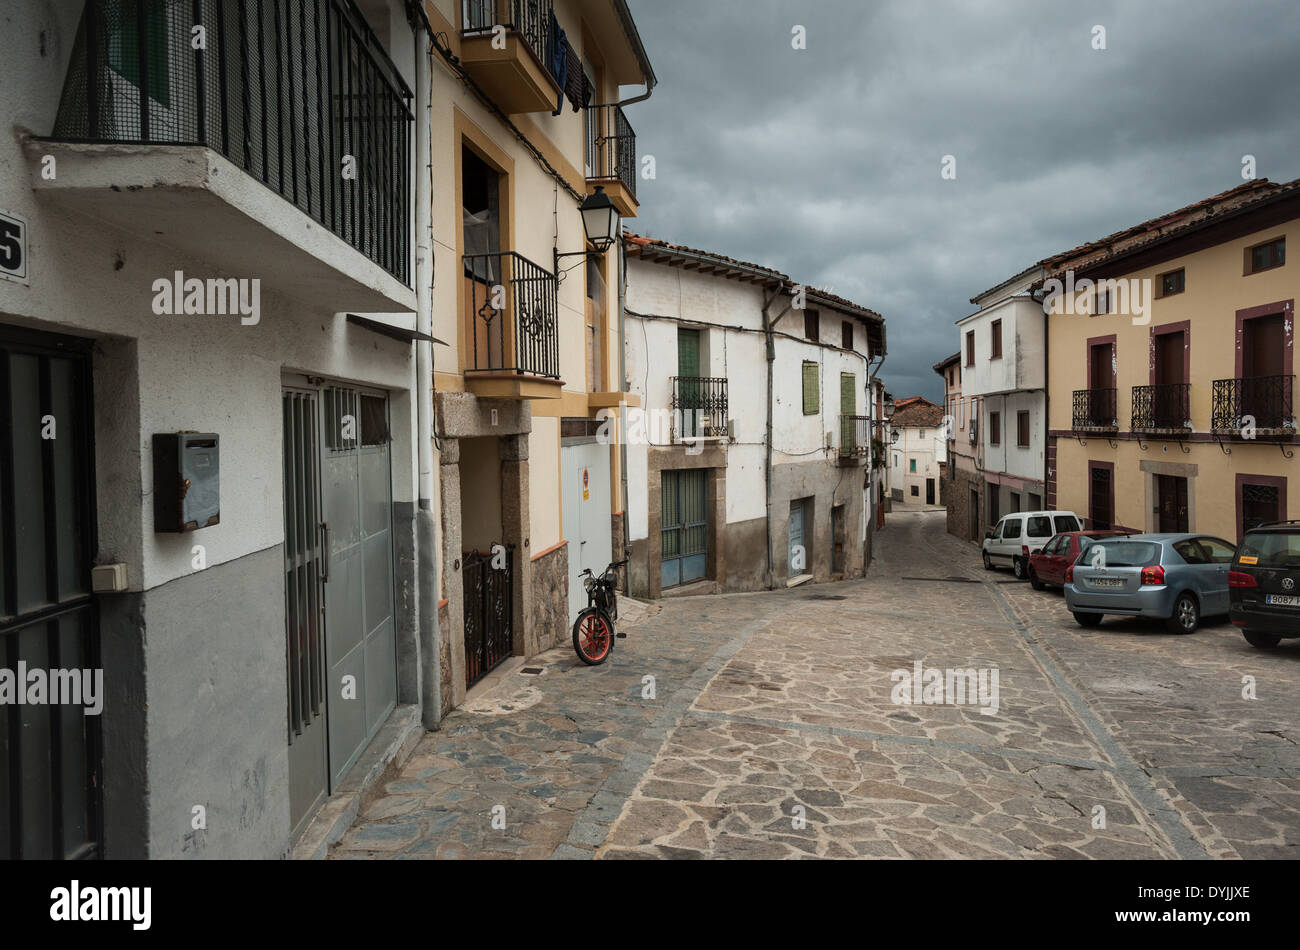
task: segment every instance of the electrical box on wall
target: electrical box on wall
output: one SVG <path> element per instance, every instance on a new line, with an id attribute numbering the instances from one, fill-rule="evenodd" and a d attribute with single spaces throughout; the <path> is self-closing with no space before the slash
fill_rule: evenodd
<path id="1" fill-rule="evenodd" d="M 215 434 L 179 432 L 153 434 L 154 510 L 156 532 L 181 533 L 220 524 L 219 465 L 219 437 Z"/>

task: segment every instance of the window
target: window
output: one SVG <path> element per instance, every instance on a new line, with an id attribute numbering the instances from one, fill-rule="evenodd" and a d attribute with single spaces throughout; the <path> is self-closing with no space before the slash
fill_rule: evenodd
<path id="1" fill-rule="evenodd" d="M 1036 516 L 1028 518 L 1028 535 L 1031 537 L 1048 537 L 1052 535 L 1052 528 L 1051 519 L 1046 516 Z"/>
<path id="2" fill-rule="evenodd" d="M 1054 519 L 1057 532 L 1076 532 L 1082 529 L 1077 519 L 1072 516 L 1066 515 L 1057 515 Z"/>
<path id="3" fill-rule="evenodd" d="M 166 27 L 167 9 L 163 4 L 147 2 L 143 0 L 121 0 L 115 26 L 110 28 L 107 47 L 109 67 L 139 89 L 140 83 L 140 65 L 142 57 L 146 62 L 148 97 L 165 106 L 169 106 L 169 75 Z M 143 58 L 140 51 L 138 23 L 139 7 L 144 4 L 145 38 L 146 45 Z"/>
<path id="4" fill-rule="evenodd" d="M 854 348 L 854 335 L 852 322 L 844 321 L 842 324 L 842 348 L 850 350 Z"/>
<path id="5" fill-rule="evenodd" d="M 819 364 L 809 361 L 804 361 L 802 365 L 802 403 L 804 415 L 816 415 L 819 411 L 819 389 L 820 385 Z"/>
<path id="6" fill-rule="evenodd" d="M 1003 530 L 1001 536 L 1004 539 L 1019 539 L 1021 536 L 1021 518 L 1008 518 L 1004 523 Z"/>
<path id="7" fill-rule="evenodd" d="M 815 310 L 805 310 L 804 314 L 805 328 L 805 338 L 814 342 L 819 341 L 819 312 Z"/>
<path id="8" fill-rule="evenodd" d="M 910 464 L 910 472 L 916 473 L 917 469 L 917 461 L 914 457 L 909 460 Z"/>
<path id="9" fill-rule="evenodd" d="M 991 445 L 1000 445 L 1000 412 L 990 412 L 989 417 L 989 439 Z"/>
<path id="10" fill-rule="evenodd" d="M 919 486 L 913 484 L 910 488 L 910 492 L 913 497 L 919 497 Z"/>
<path id="11" fill-rule="evenodd" d="M 1215 538 L 1203 537 L 1198 540 L 1202 548 L 1207 553 L 1210 564 L 1230 564 L 1234 559 L 1236 552 L 1235 546 L 1223 540 Z"/>
<path id="12" fill-rule="evenodd" d="M 1002 320 L 994 320 L 991 326 L 991 354 L 990 359 L 997 359 L 1001 358 L 1003 354 L 1002 347 Z"/>
<path id="13" fill-rule="evenodd" d="M 1017 445 L 1020 447 L 1028 447 L 1030 444 L 1030 413 L 1027 411 L 1019 411 L 1017 414 Z"/>
<path id="14" fill-rule="evenodd" d="M 975 361 L 975 335 L 973 330 L 966 333 L 966 366 L 973 366 Z"/>
<path id="15" fill-rule="evenodd" d="M 494 255 L 500 252 L 501 175 L 467 146 L 462 146 L 462 217 L 465 275 L 490 285 L 501 279 L 500 262 Z"/>
<path id="16" fill-rule="evenodd" d="M 1246 274 L 1252 274 L 1282 266 L 1285 262 L 1285 238 L 1280 238 L 1246 249 Z"/>
<path id="17" fill-rule="evenodd" d="M 1158 295 L 1162 297 L 1175 295 L 1185 291 L 1185 269 L 1179 269 L 1158 276 Z"/>

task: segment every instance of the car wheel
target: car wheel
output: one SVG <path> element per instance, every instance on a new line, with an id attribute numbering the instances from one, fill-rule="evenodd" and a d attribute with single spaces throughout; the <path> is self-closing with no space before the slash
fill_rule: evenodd
<path id="1" fill-rule="evenodd" d="M 1191 634 L 1199 627 L 1200 619 L 1199 606 L 1194 596 L 1189 593 L 1183 593 L 1176 599 L 1172 614 L 1166 622 L 1167 629 L 1172 633 L 1183 634 Z"/>
<path id="2" fill-rule="evenodd" d="M 1024 558 L 1013 558 L 1013 568 L 1014 576 L 1018 579 L 1024 580 L 1027 575 L 1027 564 Z"/>
<path id="3" fill-rule="evenodd" d="M 1041 591 L 1047 587 L 1039 578 L 1036 572 L 1031 566 L 1029 570 L 1029 577 L 1032 588 L 1036 591 Z"/>
<path id="4" fill-rule="evenodd" d="M 983 551 L 982 556 L 985 571 L 990 571 L 994 570 L 994 566 L 988 553 Z"/>
<path id="5" fill-rule="evenodd" d="M 1095 627 L 1101 624 L 1104 615 L 1097 613 L 1076 612 L 1072 612 L 1074 618 L 1079 625 L 1085 627 Z"/>
<path id="6" fill-rule="evenodd" d="M 1269 649 L 1277 646 L 1280 642 L 1281 638 L 1278 636 L 1250 630 L 1244 630 L 1243 634 L 1247 642 L 1252 646 L 1263 649 Z"/>

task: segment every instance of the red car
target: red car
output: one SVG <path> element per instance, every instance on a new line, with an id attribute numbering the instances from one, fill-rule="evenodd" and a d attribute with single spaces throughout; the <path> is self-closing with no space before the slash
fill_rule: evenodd
<path id="1" fill-rule="evenodd" d="M 1080 553 L 1083 539 L 1096 539 L 1119 536 L 1129 536 L 1130 532 L 1115 530 L 1095 530 L 1057 534 L 1046 543 L 1041 550 L 1030 556 L 1028 577 L 1034 590 L 1042 590 L 1049 586 L 1064 587 L 1066 569 L 1074 564 Z"/>

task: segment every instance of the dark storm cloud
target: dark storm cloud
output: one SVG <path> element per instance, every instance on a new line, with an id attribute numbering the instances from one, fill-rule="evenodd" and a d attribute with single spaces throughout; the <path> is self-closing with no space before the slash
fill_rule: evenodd
<path id="1" fill-rule="evenodd" d="M 658 179 L 640 182 L 641 216 L 629 226 L 644 233 L 768 265 L 880 311 L 888 319 L 890 352 L 883 375 L 895 396 L 942 393 L 931 364 L 959 349 L 953 321 L 973 311 L 969 298 L 1048 256 L 1241 183 L 1242 155 L 1256 156 L 1259 176 L 1281 181 L 1300 176 L 1294 52 L 1300 29 L 1300 5 L 1293 1 L 1213 3 L 1164 1 L 1080 3 L 947 0 L 629 0 L 661 84 L 648 102 L 628 108 L 641 153 L 656 157 Z M 807 27 L 807 50 L 791 49 L 793 25 Z M 957 181 L 941 180 L 941 159 L 956 157 Z M 1107 50 L 1092 49 L 1092 26 L 1106 27 Z"/>

